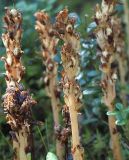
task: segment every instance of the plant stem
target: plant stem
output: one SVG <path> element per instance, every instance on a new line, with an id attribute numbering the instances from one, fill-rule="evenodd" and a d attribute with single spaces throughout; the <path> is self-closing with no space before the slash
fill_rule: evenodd
<path id="1" fill-rule="evenodd" d="M 14 141 L 13 142 L 14 151 L 15 149 L 17 154 L 18 155 L 14 155 L 17 157 L 13 159 L 16 160 L 24 160 L 22 159 L 27 160 L 28 160 L 27 155 L 25 152 L 25 147 L 27 147 L 28 143 L 27 136 L 28 136 L 25 131 L 25 129 L 21 129 L 23 130 L 20 130 L 18 134 L 16 136 L 18 140 L 18 142 Z"/>
<path id="2" fill-rule="evenodd" d="M 72 151 L 74 160 L 83 160 L 83 157 L 81 152 L 80 151 L 80 142 L 79 133 L 78 118 L 78 114 L 75 107 L 76 105 L 76 101 L 74 95 L 72 95 L 72 94 L 68 96 L 68 103 L 70 115 L 71 122 L 72 136 Z"/>
<path id="3" fill-rule="evenodd" d="M 119 142 L 119 137 L 115 122 L 116 122 L 116 120 L 114 116 L 110 116 L 108 117 L 108 121 L 110 132 L 111 138 L 113 143 L 112 146 L 113 144 L 112 148 L 114 155 L 113 153 L 114 159 L 115 160 L 122 160 L 122 157 L 120 153 L 121 153 L 120 143 Z"/>
<path id="4" fill-rule="evenodd" d="M 50 83 L 49 85 L 50 91 L 51 95 L 50 93 L 51 97 L 51 102 L 53 114 L 54 122 L 55 124 L 53 125 L 58 126 L 59 126 L 59 101 L 56 96 L 54 91 L 55 91 L 56 80 L 56 76 L 52 76 L 54 77 L 50 79 Z M 64 150 L 63 152 L 64 148 L 64 145 L 60 143 L 60 142 L 57 138 L 56 140 L 56 152 L 59 159 L 59 160 L 63 160 L 64 158 L 63 154 Z"/>
<path id="5" fill-rule="evenodd" d="M 122 30 L 121 21 L 121 19 L 116 16 L 113 16 L 112 19 L 113 32 L 115 33 L 114 36 L 114 41 L 116 45 L 115 48 L 116 48 L 116 52 L 115 57 L 118 63 L 118 67 L 120 80 L 121 88 L 121 98 L 120 96 L 122 103 L 126 106 L 127 104 L 127 98 L 126 98 L 127 96 L 125 91 L 126 81 L 126 77 L 128 69 L 128 59 L 125 49 L 125 43 L 124 39 L 125 35 Z"/>

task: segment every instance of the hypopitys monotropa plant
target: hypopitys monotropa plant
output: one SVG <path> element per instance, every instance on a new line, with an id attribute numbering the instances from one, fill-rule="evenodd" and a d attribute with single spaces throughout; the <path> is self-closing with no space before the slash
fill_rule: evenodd
<path id="1" fill-rule="evenodd" d="M 126 85 L 126 77 L 128 70 L 128 59 L 125 49 L 125 45 L 124 36 L 125 36 L 122 30 L 121 21 L 121 19 L 116 16 L 113 16 L 112 20 L 113 32 L 115 33 L 114 35 L 114 39 L 116 52 L 115 57 L 116 55 L 116 59 L 118 63 L 118 67 L 120 80 L 121 88 L 125 87 Z M 126 106 L 127 102 L 126 94 L 124 90 L 122 88 L 121 90 L 121 99 L 122 103 Z"/>
<path id="2" fill-rule="evenodd" d="M 44 11 L 40 11 L 36 13 L 35 12 L 36 22 L 35 28 L 39 34 L 39 38 L 41 42 L 42 48 L 42 50 L 43 62 L 46 68 L 44 77 L 44 81 L 46 85 L 46 89 L 47 93 L 50 98 L 52 107 L 54 122 L 55 128 L 56 129 L 58 128 L 60 124 L 59 117 L 59 106 L 60 100 L 59 102 L 60 94 L 60 90 L 57 84 L 57 80 L 58 66 L 57 62 L 55 62 L 54 58 L 56 54 L 56 50 L 58 42 L 59 39 L 55 36 L 55 31 L 52 24 L 51 24 L 49 15 L 45 12 Z M 58 140 L 61 138 L 57 138 L 56 141 L 56 152 L 59 159 L 59 160 L 63 160 L 64 158 L 63 143 L 62 143 Z M 55 130 L 55 131 L 56 134 L 56 130 Z"/>
<path id="3" fill-rule="evenodd" d="M 102 2 L 101 9 L 99 5 L 96 5 L 95 21 L 98 27 L 97 28 L 95 33 L 96 35 L 97 41 L 99 48 L 99 53 L 101 53 L 101 64 L 100 68 L 103 74 L 102 75 L 101 85 L 103 92 L 104 96 L 103 97 L 103 101 L 108 108 L 109 112 L 113 112 L 115 108 L 114 102 L 116 95 L 115 85 L 117 77 L 116 73 L 116 69 L 113 67 L 113 63 L 115 58 L 116 47 L 116 43 L 117 43 L 114 39 L 113 24 L 112 25 L 114 10 L 114 8 L 116 4 L 116 2 L 115 0 L 111 0 L 107 1 L 108 0 L 102 0 Z M 112 142 L 112 146 L 113 154 L 115 160 L 122 160 L 121 149 L 120 145 L 120 141 L 118 132 L 116 124 L 116 120 L 114 116 L 110 115 L 108 118 L 108 120 L 110 132 Z"/>
<path id="4" fill-rule="evenodd" d="M 28 91 L 24 90 L 24 88 L 20 83 L 21 80 L 23 76 L 25 69 L 22 64 L 21 61 L 21 57 L 23 53 L 21 47 L 22 25 L 22 18 L 21 14 L 18 10 L 6 8 L 6 13 L 4 17 L 4 21 L 5 25 L 4 27 L 6 31 L 2 35 L 2 40 L 4 45 L 6 49 L 6 57 L 2 57 L 2 60 L 4 60 L 6 73 L 5 78 L 7 86 L 6 92 L 4 96 L 3 95 L 3 100 L 4 110 L 6 114 L 7 123 L 11 126 L 12 131 L 10 132 L 11 134 L 14 152 L 14 160 L 27 160 L 31 157 L 32 147 L 32 134 L 31 132 L 32 122 L 31 107 L 36 103 L 35 100 L 33 100 Z"/>
<path id="5" fill-rule="evenodd" d="M 75 20 L 74 18 L 68 16 L 68 11 L 67 9 L 63 9 L 65 10 L 59 12 L 56 18 L 56 22 L 55 26 L 58 32 L 58 36 L 64 41 L 64 45 L 62 47 L 62 51 L 61 56 L 63 68 L 64 69 L 62 72 L 62 82 L 63 86 L 64 98 L 65 103 L 69 108 L 70 117 L 72 134 L 72 149 L 73 159 L 76 160 L 82 160 L 83 158 L 83 149 L 80 142 L 79 132 L 78 119 L 78 113 L 81 106 L 81 101 L 82 95 L 79 84 L 77 83 L 76 78 L 77 75 L 79 71 L 79 58 L 80 40 L 79 35 L 76 33 L 74 28 Z"/>

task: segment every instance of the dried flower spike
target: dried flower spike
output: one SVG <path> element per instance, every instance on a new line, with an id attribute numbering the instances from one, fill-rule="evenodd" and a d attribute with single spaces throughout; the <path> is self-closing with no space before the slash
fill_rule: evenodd
<path id="1" fill-rule="evenodd" d="M 62 47 L 62 53 L 61 55 L 62 63 L 64 70 L 62 73 L 62 82 L 63 86 L 64 98 L 66 104 L 69 108 L 70 117 L 72 133 L 72 149 L 73 159 L 76 160 L 82 160 L 83 158 L 83 149 L 80 143 L 79 131 L 78 122 L 78 112 L 81 106 L 81 100 L 82 94 L 80 90 L 80 87 L 75 79 L 78 73 L 79 69 L 79 54 L 78 54 L 80 47 L 80 40 L 79 36 L 75 31 L 74 29 L 75 19 L 68 16 L 68 11 L 67 9 L 63 9 L 65 10 L 59 12 L 56 18 L 56 22 L 55 26 L 58 32 L 59 37 L 64 41 L 64 45 Z"/>
<path id="2" fill-rule="evenodd" d="M 21 45 L 22 27 L 21 28 L 22 22 L 22 18 L 21 14 L 18 10 L 6 8 L 6 13 L 4 17 L 4 20 L 6 32 L 2 34 L 2 38 L 4 45 L 6 49 L 6 57 L 2 57 L 5 63 L 6 75 L 5 79 L 7 84 L 7 87 L 5 95 L 3 97 L 3 101 L 4 109 L 7 114 L 6 116 L 7 122 L 11 127 L 12 131 L 11 132 L 13 144 L 14 152 L 14 160 L 27 160 L 27 155 L 31 153 L 32 152 L 31 127 L 32 122 L 31 107 L 36 103 L 29 94 L 29 92 L 24 90 L 24 88 L 20 83 L 21 80 L 24 73 L 25 68 L 22 66 L 21 59 L 23 52 L 21 49 Z"/>
<path id="3" fill-rule="evenodd" d="M 56 49 L 58 42 L 59 39 L 55 37 L 55 31 L 50 21 L 50 18 L 47 13 L 43 12 L 44 11 L 40 11 L 36 13 L 35 12 L 36 22 L 35 28 L 39 34 L 40 42 L 41 40 L 42 50 L 43 62 L 46 68 L 45 73 L 44 81 L 46 85 L 46 89 L 47 93 L 51 100 L 51 103 L 53 112 L 53 116 L 54 120 L 55 128 L 56 129 L 58 128 L 60 123 L 59 120 L 59 106 L 60 90 L 57 84 L 57 74 L 58 64 L 54 61 L 54 57 L 56 53 Z M 56 141 L 56 152 L 59 159 L 59 160 L 63 160 L 64 158 L 63 151 L 64 153 L 64 145 L 58 140 L 60 139 L 59 137 Z M 54 131 L 57 133 L 56 130 Z"/>
<path id="4" fill-rule="evenodd" d="M 126 86 L 126 77 L 128 69 L 128 60 L 127 62 L 128 58 L 125 50 L 125 46 L 124 37 L 125 36 L 122 30 L 121 21 L 121 19 L 116 16 L 115 15 L 112 19 L 113 32 L 115 33 L 114 36 L 114 41 L 116 45 L 115 47 L 116 49 L 116 53 L 118 54 L 115 54 L 118 64 L 119 73 L 120 81 L 122 87 L 125 86 Z M 125 106 L 127 105 L 126 102 L 126 94 L 124 90 L 122 90 L 121 93 L 121 98 L 122 102 Z"/>
<path id="5" fill-rule="evenodd" d="M 114 63 L 116 49 L 118 46 L 117 42 L 114 35 L 113 26 L 114 17 L 112 16 L 114 12 L 114 9 L 116 2 L 115 0 L 106 1 L 108 0 L 102 0 L 102 2 L 101 9 L 99 5 L 96 6 L 95 21 L 98 26 L 95 33 L 96 34 L 97 42 L 101 50 L 101 64 L 100 68 L 103 74 L 102 76 L 101 85 L 104 95 L 103 100 L 105 104 L 111 112 L 114 111 L 114 102 L 116 95 L 115 84 L 117 77 L 116 73 L 116 69 L 112 67 L 113 61 Z M 110 116 L 108 117 L 110 133 L 112 142 L 113 155 L 115 160 L 122 160 L 122 158 L 120 146 L 119 137 L 117 129 L 115 122 L 116 120 L 114 116 Z"/>

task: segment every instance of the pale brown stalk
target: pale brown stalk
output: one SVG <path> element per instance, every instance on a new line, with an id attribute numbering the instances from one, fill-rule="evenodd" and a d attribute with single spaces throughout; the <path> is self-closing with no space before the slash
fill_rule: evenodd
<path id="1" fill-rule="evenodd" d="M 45 74 L 44 81 L 46 85 L 46 89 L 47 93 L 50 98 L 52 107 L 54 123 L 56 129 L 60 124 L 59 117 L 59 98 L 60 94 L 59 92 L 59 88 L 57 84 L 57 80 L 58 66 L 57 62 L 54 61 L 54 57 L 56 53 L 56 49 L 58 42 L 58 38 L 56 38 L 55 34 L 55 30 L 54 30 L 52 25 L 50 21 L 50 18 L 46 12 L 41 11 L 36 13 L 35 14 L 36 20 L 36 24 L 35 28 L 39 34 L 43 50 L 42 49 L 43 62 L 46 68 Z M 64 147 L 58 139 L 56 139 L 56 152 L 59 159 L 59 160 L 63 160 L 64 158 Z"/>
<path id="2" fill-rule="evenodd" d="M 79 58 L 80 40 L 79 35 L 75 32 L 74 28 L 75 20 L 76 19 L 68 17 L 68 11 L 67 9 L 63 9 L 65 10 L 59 12 L 56 18 L 56 25 L 55 25 L 58 32 L 58 36 L 64 41 L 64 44 L 62 48 L 62 53 L 61 55 L 62 63 L 64 71 L 62 71 L 62 82 L 63 86 L 64 98 L 65 103 L 69 108 L 70 117 L 72 134 L 72 149 L 73 159 L 76 160 L 82 160 L 84 159 L 83 154 L 83 149 L 80 143 L 79 129 L 78 122 L 78 112 L 81 106 L 81 102 L 82 94 L 80 90 L 80 86 L 78 84 L 76 80 L 76 77 L 79 71 Z"/>
<path id="3" fill-rule="evenodd" d="M 6 49 L 6 57 L 2 57 L 2 60 L 4 60 L 6 73 L 5 78 L 7 86 L 6 92 L 4 96 L 3 97 L 3 102 L 4 108 L 6 115 L 7 122 L 11 127 L 12 131 L 11 132 L 13 146 L 14 152 L 14 160 L 28 160 L 29 156 L 31 158 L 32 147 L 31 134 L 32 119 L 31 110 L 32 105 L 36 103 L 29 94 L 20 83 L 21 80 L 24 73 L 25 68 L 22 66 L 21 59 L 23 52 L 21 49 L 21 45 L 22 27 L 21 29 L 22 22 L 22 18 L 21 14 L 18 10 L 14 9 L 10 10 L 9 8 L 6 8 L 6 13 L 4 17 L 4 20 L 6 32 L 2 34 L 2 38 L 4 45 Z"/>
<path id="4" fill-rule="evenodd" d="M 116 47 L 116 54 L 115 54 L 117 62 L 118 62 L 118 66 L 120 81 L 121 87 L 122 88 L 121 90 L 121 98 L 122 102 L 126 107 L 127 102 L 126 98 L 126 94 L 123 88 L 122 87 L 125 87 L 126 85 L 126 77 L 128 69 L 128 58 L 125 51 L 125 45 L 124 36 L 125 36 L 123 32 L 122 31 L 121 23 L 121 19 L 116 16 L 113 16 L 112 19 L 113 32 L 115 33 L 114 36 L 114 43 L 116 44 L 115 49 Z"/>
<path id="5" fill-rule="evenodd" d="M 101 86 L 104 94 L 103 101 L 108 108 L 109 112 L 113 112 L 115 108 L 114 101 L 116 97 L 116 94 L 115 85 L 117 77 L 116 72 L 116 68 L 113 67 L 113 63 L 115 58 L 117 43 L 115 40 L 113 29 L 113 17 L 114 9 L 116 2 L 115 0 L 102 0 L 102 2 L 101 9 L 99 5 L 96 5 L 96 9 L 95 20 L 98 27 L 97 28 L 95 33 L 96 35 L 98 45 L 100 50 L 99 49 L 99 53 L 101 53 L 101 64 L 100 68 L 103 74 L 102 75 Z M 113 152 L 114 160 L 122 160 L 121 149 L 120 145 L 120 141 L 118 132 L 115 121 L 116 121 L 115 117 L 110 115 L 108 118 L 110 132 L 112 143 L 112 148 Z"/>

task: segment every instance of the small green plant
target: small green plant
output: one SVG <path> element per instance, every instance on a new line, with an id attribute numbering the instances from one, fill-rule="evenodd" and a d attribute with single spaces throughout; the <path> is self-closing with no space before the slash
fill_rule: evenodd
<path id="1" fill-rule="evenodd" d="M 127 124 L 128 123 L 129 113 L 129 105 L 128 107 L 124 107 L 123 104 L 119 103 L 117 103 L 114 111 L 110 112 L 109 110 L 107 113 L 108 116 L 115 116 L 116 118 L 116 124 L 122 126 Z"/>

